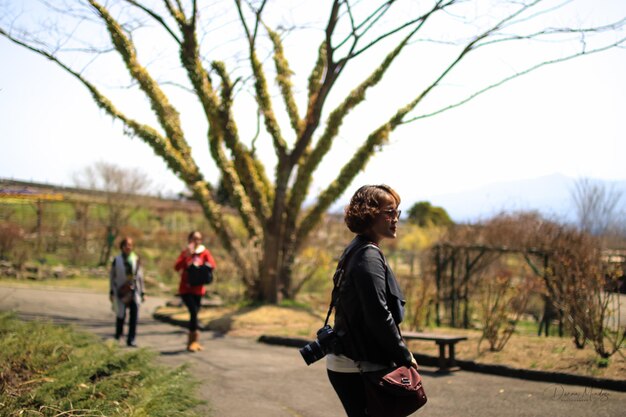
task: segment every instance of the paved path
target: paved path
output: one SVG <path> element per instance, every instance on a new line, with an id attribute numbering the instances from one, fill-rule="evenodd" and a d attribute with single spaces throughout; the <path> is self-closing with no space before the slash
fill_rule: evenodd
<path id="1" fill-rule="evenodd" d="M 192 355 L 184 351 L 185 331 L 180 328 L 153 320 L 151 314 L 155 307 L 164 303 L 164 299 L 149 299 L 141 308 L 137 342 L 142 346 L 159 352 L 159 362 L 169 365 L 190 364 L 189 371 L 200 380 L 199 395 L 210 403 L 213 417 L 319 417 L 344 416 L 340 403 L 327 382 L 323 360 L 307 368 L 296 349 L 264 345 L 245 338 L 222 337 L 208 332 L 203 333 L 201 338 L 206 350 Z M 626 405 L 626 393 L 572 386 L 563 386 L 460 371 L 449 376 L 439 376 L 426 367 L 422 372 L 429 403 L 414 416 L 435 417 L 612 417 L 622 416 Z M 106 295 L 80 291 L 48 289 L 27 289 L 0 285 L 0 310 L 15 310 L 22 317 L 30 319 L 42 317 L 63 323 L 73 323 L 104 338 L 111 338 L 114 320 Z"/>

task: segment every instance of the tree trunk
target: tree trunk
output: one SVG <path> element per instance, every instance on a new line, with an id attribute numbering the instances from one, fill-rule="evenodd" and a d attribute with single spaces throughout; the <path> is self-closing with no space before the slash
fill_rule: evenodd
<path id="1" fill-rule="evenodd" d="M 118 232 L 116 228 L 112 227 L 107 227 L 107 230 L 105 238 L 105 242 L 101 252 L 101 255 L 98 266 L 106 266 L 111 256 L 113 245 L 117 236 Z"/>
<path id="2" fill-rule="evenodd" d="M 280 246 L 278 236 L 267 231 L 265 236 L 264 245 L 263 257 L 261 261 L 259 273 L 259 290 L 257 296 L 258 301 L 268 302 L 274 304 L 279 301 L 278 282 L 278 272 L 280 271 L 279 260 L 279 250 Z"/>
<path id="3" fill-rule="evenodd" d="M 264 251 L 260 266 L 259 287 L 260 291 L 256 298 L 260 301 L 275 303 L 279 302 L 283 299 L 292 299 L 295 295 L 293 281 L 293 267 L 295 260 L 295 254 L 297 250 L 297 245 L 293 237 L 288 236 L 283 232 L 284 228 L 279 224 L 278 226 L 270 225 L 265 232 L 264 247 Z"/>

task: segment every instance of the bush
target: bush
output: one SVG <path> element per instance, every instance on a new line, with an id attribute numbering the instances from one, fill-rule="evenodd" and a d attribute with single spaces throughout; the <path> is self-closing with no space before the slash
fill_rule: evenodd
<path id="1" fill-rule="evenodd" d="M 18 225 L 14 223 L 10 222 L 4 222 L 0 224 L 0 259 L 7 259 L 12 250 L 17 243 L 23 239 L 23 229 Z"/>

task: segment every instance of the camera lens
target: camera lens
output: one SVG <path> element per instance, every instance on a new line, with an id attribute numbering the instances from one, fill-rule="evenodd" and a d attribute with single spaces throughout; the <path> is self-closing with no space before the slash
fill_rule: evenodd
<path id="1" fill-rule="evenodd" d="M 307 365 L 309 365 L 324 357 L 325 353 L 317 340 L 316 340 L 304 346 L 303 348 L 299 349 L 300 353 Z"/>

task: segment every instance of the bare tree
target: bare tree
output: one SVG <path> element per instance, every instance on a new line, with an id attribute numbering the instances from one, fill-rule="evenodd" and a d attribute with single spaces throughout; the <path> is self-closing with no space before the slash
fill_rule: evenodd
<path id="1" fill-rule="evenodd" d="M 481 293 L 480 302 L 480 313 L 482 328 L 482 334 L 477 347 L 479 351 L 482 341 L 486 339 L 489 344 L 490 351 L 501 351 L 514 333 L 517 325 L 525 310 L 530 296 L 537 286 L 537 281 L 536 277 L 526 274 L 516 277 L 507 269 L 495 270 L 482 279 L 479 283 Z"/>
<path id="2" fill-rule="evenodd" d="M 596 353 L 602 358 L 607 359 L 618 351 L 626 339 L 623 329 L 611 329 L 608 325 L 610 321 L 619 316 L 619 311 L 613 309 L 618 294 L 606 292 L 607 280 L 613 280 L 602 261 L 600 240 L 588 233 L 535 216 L 525 215 L 496 218 L 496 223 L 509 223 L 511 232 L 517 227 L 518 232 L 510 235 L 526 253 L 525 257 L 528 263 L 538 276 L 542 277 L 549 298 L 561 313 L 577 347 L 582 349 L 587 341 L 591 342 Z"/>
<path id="3" fill-rule="evenodd" d="M 103 220 L 103 224 L 105 228 L 105 237 L 100 255 L 99 264 L 104 265 L 109 260 L 114 242 L 123 226 L 126 225 L 130 216 L 140 208 L 135 202 L 129 200 L 129 196 L 144 194 L 149 191 L 150 181 L 147 174 L 136 168 L 123 168 L 112 163 L 99 161 L 93 166 L 85 167 L 83 171 L 73 174 L 75 184 L 80 187 L 104 192 L 104 204 L 106 208 L 106 214 Z M 86 216 L 84 204 L 77 203 L 75 208 L 78 219 Z"/>
<path id="4" fill-rule="evenodd" d="M 570 225 L 564 225 L 543 218 L 536 213 L 523 213 L 501 214 L 483 224 L 466 231 L 450 229 L 446 236 L 446 242 L 439 245 L 441 253 L 437 255 L 437 261 L 440 265 L 460 259 L 460 256 L 450 256 L 455 252 L 470 251 L 485 251 L 486 256 L 481 258 L 485 274 L 474 286 L 480 289 L 484 333 L 482 338 L 489 340 L 492 351 L 504 346 L 527 303 L 529 294 L 538 290 L 537 282 L 542 282 L 547 299 L 555 306 L 573 338 L 574 344 L 581 349 L 589 341 L 600 358 L 606 359 L 618 352 L 626 341 L 626 334 L 619 321 L 619 294 L 607 292 L 606 288 L 616 281 L 621 272 L 620 268 L 610 269 L 603 261 L 600 240 L 588 233 L 576 229 Z M 524 258 L 527 264 L 539 279 L 535 279 L 523 270 L 515 276 L 509 269 L 514 263 L 504 258 L 497 262 L 500 257 L 506 255 Z M 497 266 L 493 275 L 493 265 Z M 505 325 L 510 318 L 509 325 Z"/>
<path id="5" fill-rule="evenodd" d="M 237 264 L 250 296 L 275 303 L 282 296 L 293 297 L 293 266 L 308 237 L 332 203 L 336 201 L 398 127 L 455 108 L 496 87 L 539 68 L 624 45 L 625 17 L 584 25 L 570 24 L 560 16 L 575 2 L 550 0 L 495 1 L 484 10 L 478 1 L 436 0 L 421 2 L 388 0 L 370 1 L 331 0 L 298 3 L 275 0 L 217 0 L 210 2 L 164 0 L 160 3 L 131 0 L 52 2 L 41 0 L 47 11 L 5 8 L 0 24 L 0 35 L 56 63 L 87 88 L 98 106 L 124 126 L 125 132 L 146 142 L 189 187 L 224 246 Z M 366 94 L 378 89 L 399 57 L 407 54 L 424 66 L 431 62 L 432 47 L 441 47 L 446 61 L 427 79 L 406 79 L 406 91 L 415 91 L 403 104 L 392 91 L 377 108 L 387 109 L 351 153 L 342 157 L 335 179 L 318 194 L 313 205 L 305 206 L 315 172 L 330 151 L 348 115 L 365 104 Z M 166 91 L 175 84 L 197 98 L 209 128 L 207 137 L 209 150 L 248 234 L 239 240 L 214 199 L 213 187 L 205 178 L 192 154 L 178 111 Z M 504 50 L 510 51 L 532 50 L 536 60 L 524 63 L 517 60 L 522 54 L 512 56 L 506 73 L 496 72 L 492 79 L 456 99 L 449 99 L 439 107 L 432 107 L 452 74 L 462 74 L 463 64 Z M 104 75 L 92 64 L 97 61 L 108 67 L 122 62 L 130 77 L 129 89 L 144 94 L 157 120 L 150 126 L 120 109 L 105 91 Z M 318 47 L 302 46 L 295 37 L 303 31 L 313 31 Z M 236 104 L 251 94 L 259 111 L 237 111 Z M 245 137 L 238 127 L 257 124 L 259 115 L 265 131 Z M 299 67 L 313 65 L 308 77 L 299 88 L 294 63 Z M 325 9 L 324 25 L 310 15 Z M 28 24 L 45 16 L 43 27 Z M 272 149 L 272 155 L 260 157 L 263 147 Z M 432 97 L 431 107 L 423 107 L 426 98 Z M 145 39 L 157 39 L 158 47 Z M 55 23 L 54 12 L 62 19 Z M 268 168 L 275 173 L 270 180 Z M 81 62 L 76 55 L 87 56 Z"/>
<path id="6" fill-rule="evenodd" d="M 604 235 L 612 229 L 619 229 L 620 227 L 620 218 L 619 206 L 624 192 L 605 182 L 592 180 L 588 178 L 582 178 L 577 180 L 572 191 L 572 198 L 576 212 L 578 226 L 584 231 L 592 234 L 598 236 Z"/>

